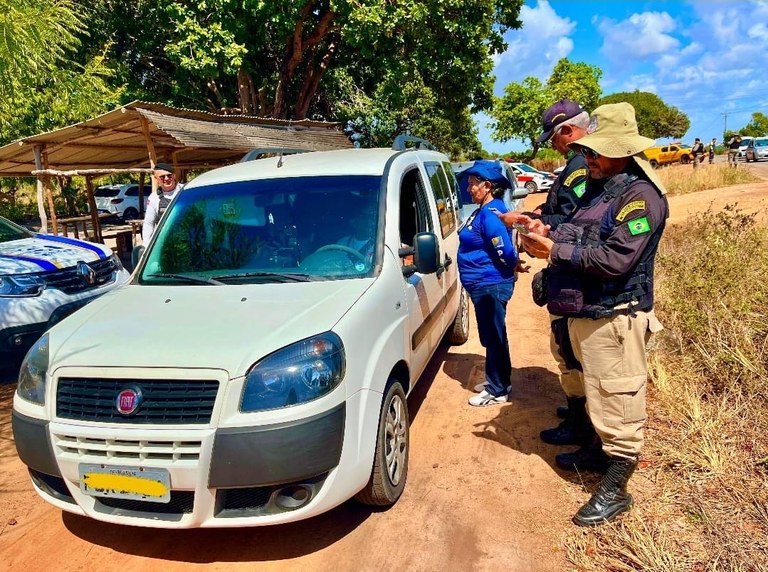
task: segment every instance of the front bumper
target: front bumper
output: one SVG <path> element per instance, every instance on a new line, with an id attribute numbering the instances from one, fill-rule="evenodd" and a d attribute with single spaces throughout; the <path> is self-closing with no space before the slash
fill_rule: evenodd
<path id="1" fill-rule="evenodd" d="M 359 441 L 360 425 L 372 423 L 375 432 L 380 395 L 364 391 L 321 413 L 295 421 L 251 427 L 183 429 L 105 428 L 36 419 L 13 410 L 13 429 L 20 458 L 29 467 L 35 489 L 44 499 L 64 510 L 112 523 L 169 528 L 253 526 L 300 520 L 326 511 L 351 497 L 364 486 L 370 475 L 372 455 Z M 141 467 L 168 470 L 171 486 L 170 501 L 165 503 L 92 496 L 80 491 L 80 465 L 93 463 L 109 466 Z"/>

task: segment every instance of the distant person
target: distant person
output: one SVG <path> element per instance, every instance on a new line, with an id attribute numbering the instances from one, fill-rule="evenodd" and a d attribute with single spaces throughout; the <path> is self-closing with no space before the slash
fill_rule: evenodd
<path id="1" fill-rule="evenodd" d="M 703 161 L 705 152 L 703 143 L 701 142 L 700 138 L 696 137 L 691 152 L 693 159 L 693 168 L 697 167 L 699 163 Z"/>
<path id="2" fill-rule="evenodd" d="M 363 205 L 353 213 L 350 223 L 350 234 L 341 237 L 335 244 L 344 246 L 360 253 L 362 259 L 369 263 L 374 257 L 376 245 L 376 231 L 378 220 L 375 205 L 371 204 Z"/>
<path id="3" fill-rule="evenodd" d="M 486 351 L 485 368 L 485 383 L 475 388 L 479 393 L 469 399 L 469 404 L 478 407 L 499 405 L 507 402 L 511 386 L 512 368 L 506 326 L 506 308 L 514 290 L 515 270 L 519 261 L 518 254 L 509 232 L 496 213 L 506 213 L 507 208 L 503 200 L 506 190 L 511 188 L 511 182 L 505 177 L 501 167 L 496 161 L 478 160 L 464 172 L 468 178 L 468 191 L 472 200 L 478 207 L 469 217 L 459 232 L 459 246 L 457 262 L 461 282 L 473 303 L 480 342 Z"/>
<path id="4" fill-rule="evenodd" d="M 147 246 L 160 219 L 170 203 L 179 191 L 183 189 L 183 185 L 176 180 L 173 167 L 166 163 L 157 163 L 153 168 L 153 174 L 157 182 L 157 191 L 148 197 L 142 232 L 142 243 Z"/>
<path id="5" fill-rule="evenodd" d="M 735 167 L 737 166 L 737 160 L 740 144 L 741 146 L 741 136 L 737 135 L 733 135 L 729 140 L 727 145 L 728 149 L 728 165 Z"/>
<path id="6" fill-rule="evenodd" d="M 712 138 L 708 150 L 709 164 L 713 164 L 714 162 L 716 151 L 716 147 L 717 143 L 716 138 Z"/>

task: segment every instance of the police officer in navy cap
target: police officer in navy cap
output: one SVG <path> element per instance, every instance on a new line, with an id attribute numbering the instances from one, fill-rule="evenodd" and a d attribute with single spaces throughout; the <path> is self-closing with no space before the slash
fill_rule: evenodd
<path id="1" fill-rule="evenodd" d="M 533 233 L 521 236 L 526 250 L 536 257 L 548 259 L 550 264 L 548 311 L 566 319 L 568 336 L 564 340 L 580 365 L 579 375 L 586 398 L 586 409 L 598 437 L 573 453 L 562 453 L 555 457 L 556 465 L 569 470 L 589 470 L 605 473 L 598 489 L 573 517 L 575 524 L 585 526 L 602 524 L 629 509 L 634 500 L 625 488 L 636 467 L 644 439 L 648 369 L 646 346 L 652 334 L 663 329 L 654 314 L 654 275 L 655 257 L 668 215 L 665 188 L 642 152 L 655 142 L 639 134 L 634 109 L 628 102 L 599 106 L 591 116 L 587 134 L 571 146 L 586 157 L 589 172 L 584 203 L 546 237 Z"/>
<path id="2" fill-rule="evenodd" d="M 147 245 L 162 215 L 176 194 L 183 189 L 183 184 L 179 183 L 176 179 L 173 167 L 166 163 L 157 163 L 153 168 L 153 174 L 157 183 L 157 191 L 148 197 L 145 215 L 142 230 L 142 243 Z"/>
<path id="3" fill-rule="evenodd" d="M 526 213 L 534 220 L 523 220 L 511 213 L 501 217 L 509 227 L 516 222 L 527 224 L 533 232 L 542 232 L 547 225 L 551 232 L 574 211 L 584 197 L 588 172 L 585 158 L 571 149 L 570 145 L 586 135 L 590 115 L 575 101 L 565 99 L 556 102 L 546 110 L 542 117 L 543 129 L 537 143 L 542 144 L 550 143 L 551 147 L 568 159 L 566 165 L 550 189 L 546 201 L 531 213 Z M 569 405 L 558 407 L 558 415 L 565 420 L 556 427 L 542 431 L 539 435 L 544 442 L 554 445 L 580 445 L 592 438 L 592 430 L 585 408 L 586 400 L 578 378 L 577 365 L 570 355 L 565 355 L 559 344 L 559 337 L 566 333 L 562 331 L 564 324 L 552 316 L 553 333 L 550 339 L 550 348 L 560 371 L 560 382 Z M 540 273 L 535 280 L 544 279 Z"/>
<path id="4" fill-rule="evenodd" d="M 468 400 L 470 405 L 480 407 L 499 405 L 507 402 L 510 389 L 512 368 L 506 329 L 506 306 L 512 295 L 519 257 L 508 230 L 498 215 L 507 212 L 503 197 L 507 189 L 511 188 L 511 183 L 504 175 L 501 164 L 495 161 L 479 160 L 463 173 L 468 179 L 468 191 L 472 200 L 478 207 L 469 217 L 459 232 L 458 267 L 462 284 L 473 302 L 481 344 L 486 348 L 485 381 L 474 389 L 479 393 Z"/>

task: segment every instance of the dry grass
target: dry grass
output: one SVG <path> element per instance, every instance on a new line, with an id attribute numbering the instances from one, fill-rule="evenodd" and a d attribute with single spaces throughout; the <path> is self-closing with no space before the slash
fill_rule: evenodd
<path id="1" fill-rule="evenodd" d="M 678 164 L 658 169 L 657 173 L 665 186 L 670 196 L 685 194 L 698 191 L 729 186 L 737 184 L 756 182 L 762 180 L 749 169 L 742 165 L 735 168 L 720 164 L 710 165 L 706 163 L 695 169 L 690 165 L 684 165 Z"/>
<path id="2" fill-rule="evenodd" d="M 768 303 L 768 229 L 732 207 L 723 212 L 698 215 L 683 226 L 667 228 L 657 260 L 657 313 L 667 329 L 658 339 L 651 358 L 648 419 L 643 467 L 629 485 L 637 503 L 633 510 L 613 524 L 594 530 L 573 529 L 566 543 L 570 560 L 580 570 L 617 570 L 758 572 L 768 570 Z"/>

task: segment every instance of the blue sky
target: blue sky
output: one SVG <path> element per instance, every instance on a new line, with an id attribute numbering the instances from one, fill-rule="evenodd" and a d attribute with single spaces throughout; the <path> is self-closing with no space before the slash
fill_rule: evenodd
<path id="1" fill-rule="evenodd" d="M 637 89 L 656 93 L 665 103 L 676 107 L 689 117 L 692 126 L 682 140 L 691 144 L 696 136 L 707 142 L 713 137 L 721 140 L 726 120 L 728 130 L 737 130 L 750 122 L 752 113 L 758 111 L 768 115 L 768 0 L 631 1 L 555 0 L 527 0 L 521 12 L 522 29 L 508 32 L 505 36 L 509 46 L 506 52 L 496 57 L 496 96 L 502 96 L 506 85 L 533 75 L 545 82 L 559 58 L 596 65 L 603 70 L 601 85 L 604 95 Z M 495 154 L 526 148 L 521 141 L 493 142 L 485 125 L 489 120 L 479 115 L 480 139 L 485 149 Z"/>

